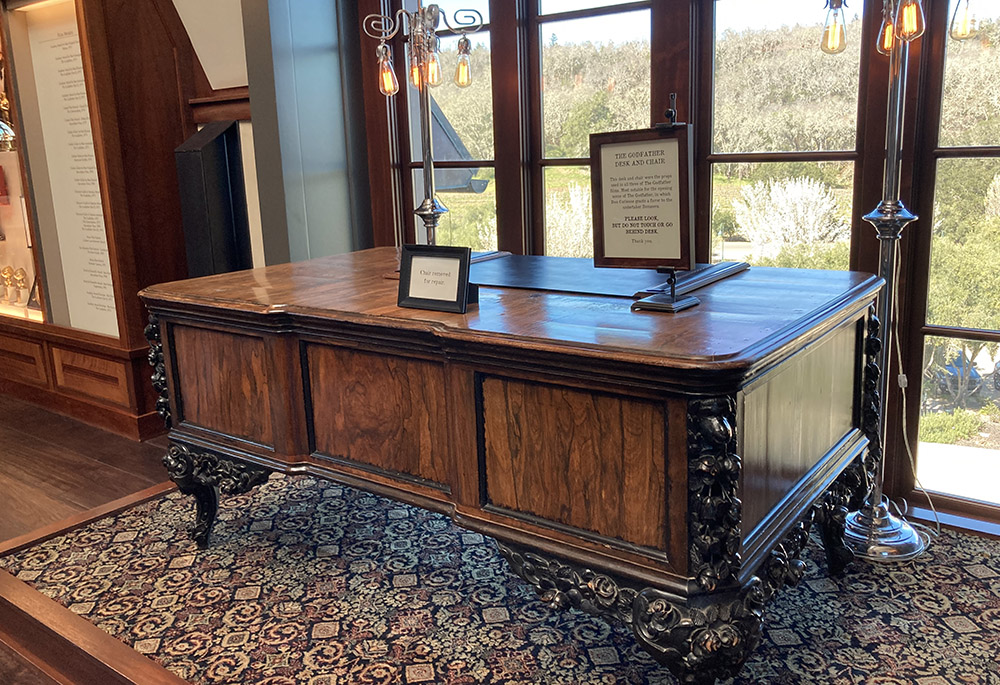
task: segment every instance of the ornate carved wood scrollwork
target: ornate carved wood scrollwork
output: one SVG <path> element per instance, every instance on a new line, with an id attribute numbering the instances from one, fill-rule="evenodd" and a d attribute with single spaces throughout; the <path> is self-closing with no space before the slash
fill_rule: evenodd
<path id="1" fill-rule="evenodd" d="M 742 504 L 736 496 L 742 461 L 736 453 L 735 415 L 736 401 L 731 395 L 715 398 L 693 400 L 689 403 L 687 423 L 689 536 L 689 570 L 702 590 L 710 592 L 735 579 L 741 562 L 739 553 L 741 532 Z"/>
<path id="2" fill-rule="evenodd" d="M 805 566 L 798 558 L 807 541 L 811 516 L 790 531 L 753 578 L 743 587 L 687 599 L 655 588 L 642 588 L 621 578 L 547 558 L 505 543 L 499 543 L 500 551 L 516 575 L 531 584 L 544 602 L 556 609 L 574 608 L 608 620 L 621 622 L 631 628 L 640 646 L 668 668 L 682 683 L 710 683 L 736 675 L 760 640 L 765 605 L 783 585 L 795 585 L 802 577 Z"/>
<path id="3" fill-rule="evenodd" d="M 151 377 L 152 385 L 158 396 L 156 403 L 156 410 L 164 420 L 165 426 L 169 429 L 172 423 L 169 402 L 165 366 L 160 327 L 157 315 L 150 313 L 148 325 L 144 328 L 144 335 L 150 346 L 148 357 L 149 364 L 153 367 L 153 373 Z"/>
<path id="4" fill-rule="evenodd" d="M 219 492 L 226 494 L 241 494 L 266 481 L 271 472 L 263 467 L 230 460 L 209 452 L 196 451 L 182 445 L 172 444 L 162 459 L 170 477 L 178 486 L 181 492 L 194 496 L 196 501 L 196 522 L 191 531 L 192 537 L 202 549 L 207 547 L 209 534 L 217 513 Z"/>
<path id="5" fill-rule="evenodd" d="M 857 482 L 851 494 L 852 498 L 848 505 L 851 510 L 857 510 L 862 506 L 874 481 L 877 468 L 882 459 L 882 438 L 880 430 L 880 414 L 882 399 L 879 392 L 881 371 L 879 367 L 878 358 L 883 345 L 880 335 L 881 324 L 872 305 L 869 312 L 864 350 L 865 360 L 862 387 L 861 429 L 869 440 L 869 448 L 860 466 L 861 472 L 857 474 Z"/>

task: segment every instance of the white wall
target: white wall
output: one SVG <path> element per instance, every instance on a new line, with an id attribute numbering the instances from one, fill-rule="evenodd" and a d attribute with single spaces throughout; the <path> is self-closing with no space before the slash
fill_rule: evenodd
<path id="1" fill-rule="evenodd" d="M 220 89 L 247 86 L 248 82 L 241 7 L 240 0 L 173 0 L 174 5 L 185 27 L 200 62 L 213 89 Z"/>

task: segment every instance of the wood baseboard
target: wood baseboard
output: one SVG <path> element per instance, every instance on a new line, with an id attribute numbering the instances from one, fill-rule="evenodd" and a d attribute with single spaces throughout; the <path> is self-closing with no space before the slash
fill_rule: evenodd
<path id="1" fill-rule="evenodd" d="M 39 674 L 39 683 L 45 679 L 64 685 L 124 684 L 147 685 L 179 685 L 185 681 L 56 602 L 46 597 L 0 568 L 0 642 L 23 662 Z M 0 555 L 11 553 L 75 529 L 104 516 L 110 515 L 162 495 L 176 486 L 168 481 L 70 517 L 22 536 L 0 543 Z"/>
<path id="2" fill-rule="evenodd" d="M 43 595 L 5 571 L 0 570 L 0 640 L 29 663 L 56 682 L 86 685 L 184 685 L 185 681 L 69 610 Z"/>
<path id="3" fill-rule="evenodd" d="M 165 432 L 162 418 L 154 411 L 137 416 L 125 409 L 72 397 L 57 390 L 29 385 L 5 378 L 0 378 L 0 393 L 5 394 L 67 416 L 96 427 L 136 441 L 143 441 Z"/>

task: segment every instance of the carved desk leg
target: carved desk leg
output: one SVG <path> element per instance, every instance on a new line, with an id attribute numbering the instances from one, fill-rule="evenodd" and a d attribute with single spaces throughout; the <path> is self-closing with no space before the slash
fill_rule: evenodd
<path id="1" fill-rule="evenodd" d="M 793 527 L 749 581 L 741 587 L 735 582 L 740 568 L 741 506 L 737 491 L 742 461 L 736 453 L 735 416 L 736 402 L 732 395 L 690 401 L 687 422 L 689 568 L 691 595 L 686 597 L 653 587 L 643 587 L 617 577 L 542 556 L 506 543 L 498 545 L 514 573 L 529 583 L 552 608 L 573 608 L 630 626 L 638 644 L 684 683 L 710 683 L 735 676 L 761 640 L 764 606 L 781 586 L 798 583 L 805 565 L 797 558 L 807 541 L 813 513 Z"/>
<path id="2" fill-rule="evenodd" d="M 194 495 L 196 503 L 196 522 L 190 533 L 200 548 L 207 548 L 208 538 L 217 513 L 219 492 L 226 494 L 241 494 L 266 481 L 271 471 L 260 466 L 229 460 L 209 452 L 199 452 L 182 445 L 171 445 L 163 461 L 170 477 L 184 494 Z"/>
<path id="3" fill-rule="evenodd" d="M 683 683 L 708 684 L 737 675 L 760 640 L 765 605 L 782 586 L 796 584 L 804 573 L 804 564 L 797 558 L 808 539 L 808 526 L 811 516 L 792 530 L 745 586 L 687 598 L 654 588 L 639 586 L 617 577 L 541 556 L 513 545 L 499 543 L 499 549 L 514 573 L 533 586 L 541 599 L 553 609 L 575 608 L 612 622 L 620 622 L 630 627 L 639 645 L 657 661 L 665 666 Z"/>

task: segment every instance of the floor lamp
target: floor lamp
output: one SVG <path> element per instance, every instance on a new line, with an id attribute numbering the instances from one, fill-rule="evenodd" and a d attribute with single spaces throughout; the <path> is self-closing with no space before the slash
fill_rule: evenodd
<path id="1" fill-rule="evenodd" d="M 423 8 L 422 0 L 418 0 L 416 10 L 412 12 L 400 8 L 393 16 L 370 14 L 364 18 L 363 29 L 367 35 L 380 41 L 377 48 L 379 89 L 389 98 L 399 90 L 388 42 L 403 28 L 405 16 L 408 30 L 409 81 L 418 90 L 424 196 L 423 201 L 414 211 L 423 221 L 428 245 L 436 245 L 436 232 L 441 216 L 448 211 L 436 196 L 433 163 L 432 126 L 429 88 L 439 86 L 442 81 L 442 69 L 439 57 L 436 30 L 441 19 L 450 30 L 460 34 L 458 45 L 458 59 L 454 79 L 457 86 L 466 87 L 472 83 L 471 60 L 471 44 L 465 33 L 477 31 L 483 25 L 483 17 L 479 11 L 468 9 L 455 10 L 451 23 L 435 3 Z"/>
<path id="2" fill-rule="evenodd" d="M 892 324 L 898 242 L 905 227 L 918 218 L 900 200 L 902 129 L 909 43 L 923 35 L 925 18 L 920 0 L 884 0 L 883 21 L 879 36 L 878 52 L 889 55 L 889 80 L 885 167 L 882 202 L 863 218 L 875 227 L 880 246 L 879 276 L 886 281 L 878 300 L 877 315 L 882 325 L 882 344 L 878 357 L 879 369 L 879 438 L 882 449 L 873 484 L 861 509 L 847 514 L 845 543 L 858 557 L 874 561 L 904 561 L 915 558 L 924 551 L 926 543 L 912 526 L 889 511 L 887 498 L 883 494 L 886 434 L 886 416 L 885 403 L 889 388 L 889 366 L 893 329 Z M 968 0 L 958 0 L 951 26 L 951 36 L 959 40 L 971 37 L 976 32 L 976 20 Z M 842 5 L 842 0 L 828 0 L 831 14 Z M 825 44 L 831 31 L 829 18 L 823 39 Z M 842 23 L 838 30 L 834 21 L 838 41 L 843 35 Z"/>

